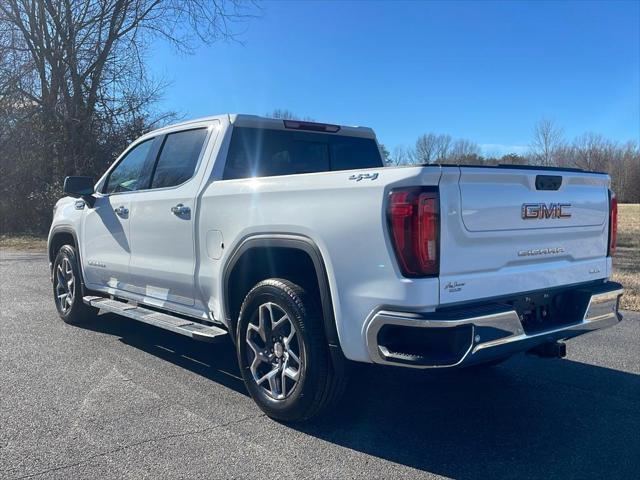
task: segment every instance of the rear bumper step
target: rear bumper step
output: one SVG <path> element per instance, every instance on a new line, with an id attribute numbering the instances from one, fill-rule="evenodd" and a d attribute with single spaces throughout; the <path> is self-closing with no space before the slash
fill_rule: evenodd
<path id="1" fill-rule="evenodd" d="M 418 368 L 437 368 L 463 366 L 489 361 L 515 353 L 534 349 L 540 345 L 552 343 L 617 324 L 623 318 L 619 311 L 619 299 L 623 292 L 622 286 L 614 282 L 607 282 L 596 286 L 577 288 L 574 301 L 581 303 L 577 307 L 577 316 L 564 323 L 535 331 L 527 330 L 523 324 L 523 317 L 512 305 L 496 304 L 455 312 L 416 313 L 387 311 L 378 311 L 369 322 L 366 333 L 367 345 L 372 362 Z"/>
<path id="2" fill-rule="evenodd" d="M 203 324 L 142 307 L 137 305 L 102 297 L 88 296 L 82 298 L 84 303 L 108 312 L 112 312 L 132 319 L 140 322 L 148 324 L 205 342 L 211 342 L 217 337 L 228 334 L 226 330 L 213 326 L 208 326 Z"/>

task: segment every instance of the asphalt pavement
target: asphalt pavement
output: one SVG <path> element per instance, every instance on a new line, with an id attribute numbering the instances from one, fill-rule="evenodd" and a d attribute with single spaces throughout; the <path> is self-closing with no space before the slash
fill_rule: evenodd
<path id="1" fill-rule="evenodd" d="M 279 478 L 570 478 L 638 478 L 640 474 L 640 314 L 627 312 L 621 324 L 568 342 L 568 358 L 550 360 L 520 355 L 497 367 L 484 371 L 418 372 L 392 368 L 366 367 L 358 369 L 341 405 L 327 417 L 311 424 L 287 426 L 266 418 L 247 395 L 236 365 L 233 348 L 226 338 L 215 344 L 205 344 L 107 313 L 83 327 L 65 325 L 56 315 L 45 255 L 4 251 L 0 253 L 0 479 L 41 478 L 248 478 L 272 480 Z"/>

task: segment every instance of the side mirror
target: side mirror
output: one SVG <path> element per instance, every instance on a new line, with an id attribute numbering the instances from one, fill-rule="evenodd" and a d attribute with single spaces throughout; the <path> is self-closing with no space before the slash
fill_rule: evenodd
<path id="1" fill-rule="evenodd" d="M 94 198 L 92 196 L 94 192 L 94 183 L 92 177 L 78 176 L 69 176 L 65 178 L 63 189 L 64 193 L 72 197 L 81 198 L 86 201 L 92 206 Z"/>

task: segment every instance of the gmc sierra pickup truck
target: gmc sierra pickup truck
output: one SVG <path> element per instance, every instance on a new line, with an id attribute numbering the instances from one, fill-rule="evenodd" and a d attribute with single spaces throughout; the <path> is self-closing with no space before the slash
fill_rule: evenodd
<path id="1" fill-rule="evenodd" d="M 609 280 L 616 239 L 616 201 L 607 175 L 576 170 L 515 166 L 484 167 L 432 165 L 386 168 L 372 129 L 240 115 L 221 115 L 159 129 L 136 140 L 96 183 L 89 177 L 67 177 L 63 188 L 67 196 L 56 204 L 48 242 L 55 305 L 64 322 L 80 323 L 105 310 L 204 342 L 227 335 L 236 347 L 238 364 L 250 395 L 265 413 L 282 421 L 299 421 L 315 416 L 338 398 L 351 364 L 364 362 L 413 368 L 440 368 L 493 365 L 520 351 L 559 358 L 565 354 L 563 340 L 618 323 L 622 318 L 618 310 L 622 286 Z"/>

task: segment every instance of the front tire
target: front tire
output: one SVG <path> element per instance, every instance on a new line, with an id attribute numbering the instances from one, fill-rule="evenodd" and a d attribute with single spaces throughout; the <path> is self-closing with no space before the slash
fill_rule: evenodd
<path id="1" fill-rule="evenodd" d="M 96 316 L 98 310 L 92 307 L 85 305 L 82 298 L 81 277 L 80 268 L 77 254 L 75 248 L 70 245 L 65 245 L 60 248 L 53 265 L 53 291 L 56 308 L 61 319 L 65 322 L 71 324 L 77 324 L 82 323 Z"/>
<path id="2" fill-rule="evenodd" d="M 269 417 L 286 422 L 304 421 L 316 416 L 337 400 L 344 386 L 344 377 L 337 372 L 332 363 L 323 328 L 323 320 L 321 312 L 303 288 L 287 280 L 281 279 L 268 279 L 257 284 L 247 295 L 241 308 L 237 330 L 238 360 L 244 381 L 251 396 L 258 405 Z"/>

